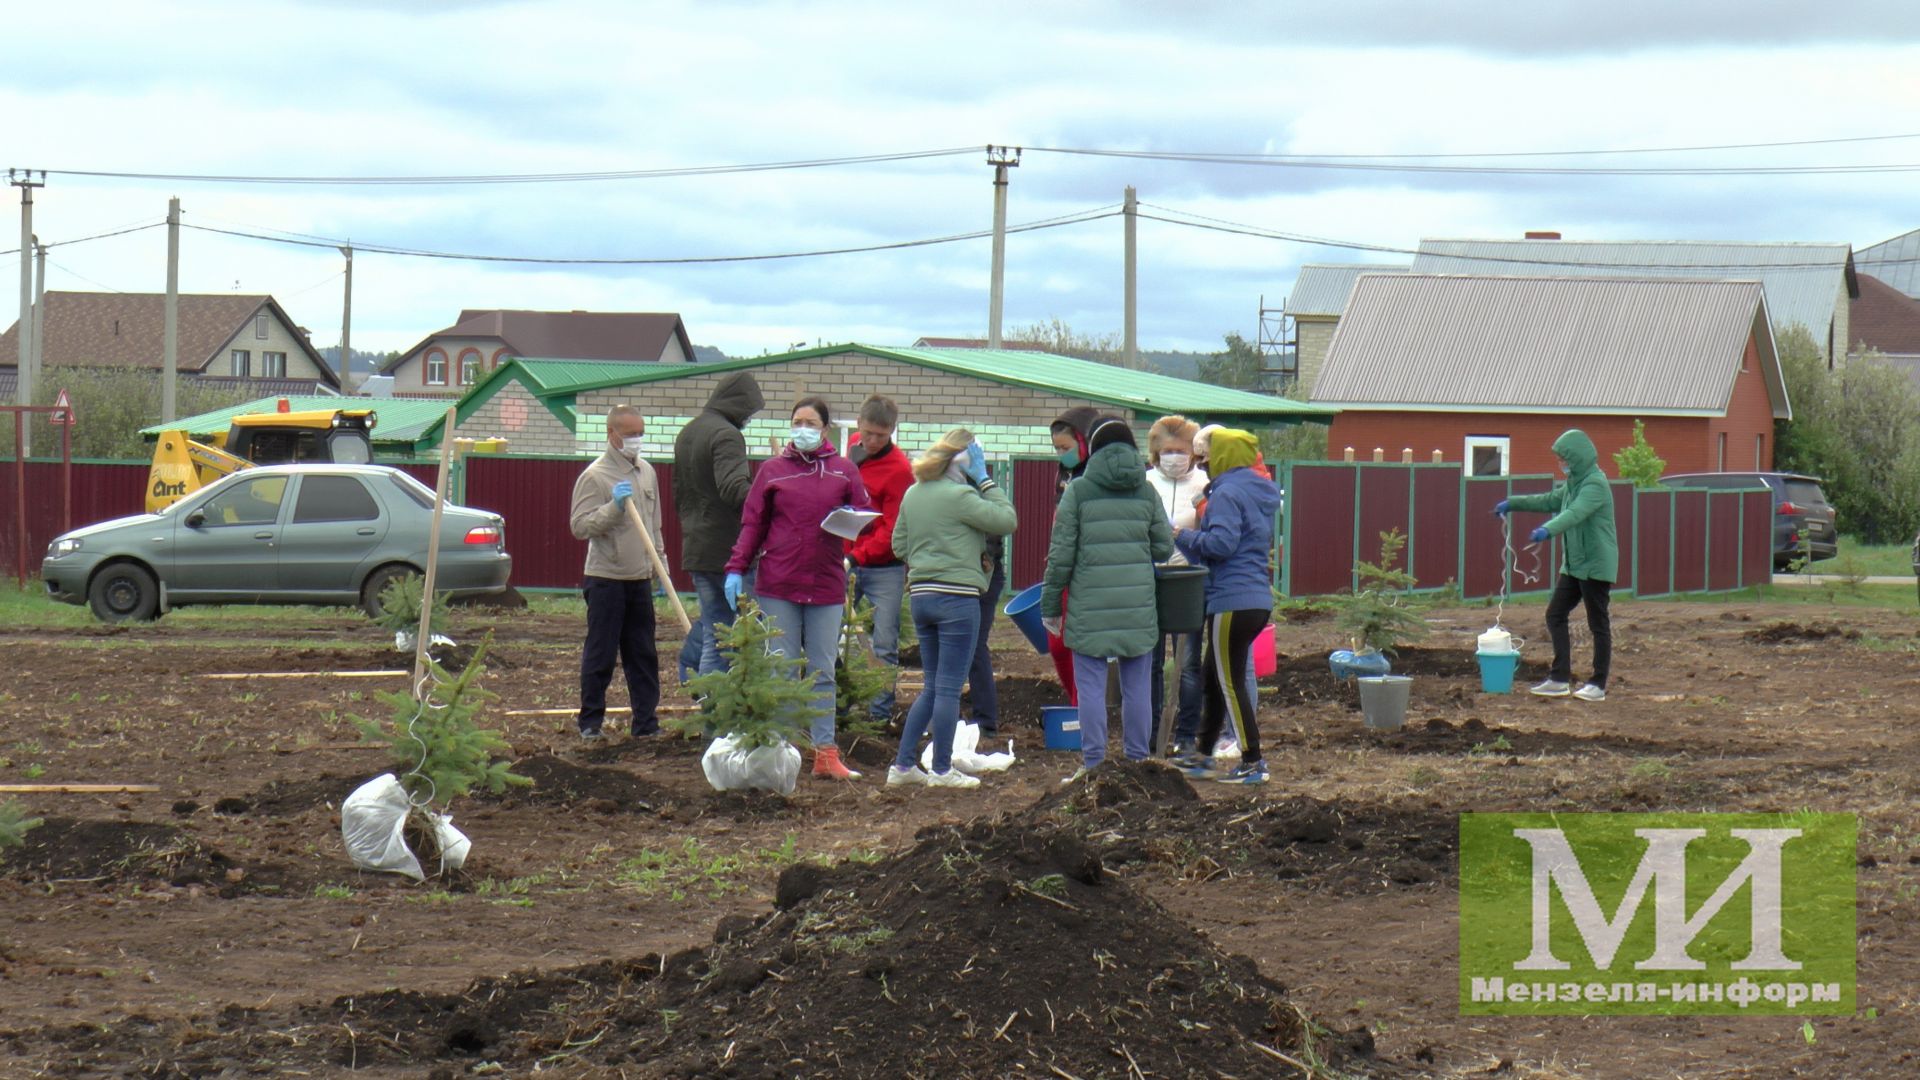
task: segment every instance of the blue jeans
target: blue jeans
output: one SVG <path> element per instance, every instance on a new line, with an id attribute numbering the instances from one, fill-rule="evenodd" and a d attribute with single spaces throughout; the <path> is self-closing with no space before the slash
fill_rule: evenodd
<path id="1" fill-rule="evenodd" d="M 1202 660 L 1202 639 L 1199 633 L 1177 635 L 1184 643 L 1183 665 L 1178 673 L 1178 699 L 1173 731 L 1175 739 L 1195 739 L 1200 728 L 1204 687 L 1204 672 Z M 1157 731 L 1165 702 L 1165 656 L 1167 649 L 1167 636 L 1163 634 L 1153 653 L 1152 692 L 1155 731 Z"/>
<path id="2" fill-rule="evenodd" d="M 959 716 L 959 695 L 973 657 L 979 613 L 978 600 L 971 596 L 925 593 L 911 597 L 911 613 L 922 653 L 926 689 L 916 698 L 907 715 L 895 765 L 901 769 L 912 768 L 921 739 L 931 728 L 933 772 L 944 773 L 950 769 L 953 739 Z"/>
<path id="3" fill-rule="evenodd" d="M 736 613 L 727 603 L 724 592 L 724 572 L 690 572 L 696 592 L 700 616 L 688 641 L 698 638 L 699 653 L 691 665 L 702 675 L 726 669 L 728 665 L 721 653 L 715 628 L 727 628 L 732 625 Z M 686 662 L 687 656 L 683 649 L 682 662 Z"/>
<path id="4" fill-rule="evenodd" d="M 1084 767 L 1093 768 L 1105 761 L 1107 751 L 1106 658 L 1073 652 L 1074 672 L 1078 692 L 1077 711 L 1080 724 Z M 1152 718 L 1149 701 L 1151 652 L 1137 656 L 1118 658 L 1124 754 L 1128 760 L 1143 760 L 1149 756 Z"/>
<path id="5" fill-rule="evenodd" d="M 996 734 L 999 716 L 992 658 L 988 642 L 999 597 L 1005 587 L 1004 561 L 995 557 L 988 588 L 981 598 L 976 642 L 968 677 L 968 693 L 970 698 L 972 721 L 979 725 L 983 736 Z"/>
<path id="6" fill-rule="evenodd" d="M 872 650 L 881 662 L 895 669 L 894 678 L 897 678 L 900 613 L 905 588 L 907 567 L 899 562 L 888 566 L 855 567 L 852 574 L 855 603 L 866 598 L 873 606 Z M 878 721 L 890 721 L 895 707 L 896 692 L 891 678 L 888 687 L 875 697 L 868 707 L 870 715 Z M 923 670 L 932 670 L 923 655 Z"/>
<path id="7" fill-rule="evenodd" d="M 834 748 L 836 700 L 835 663 L 845 604 L 806 605 L 767 596 L 757 596 L 756 600 L 772 622 L 775 634 L 769 644 L 770 651 L 789 658 L 805 657 L 805 675 L 811 679 L 814 693 L 809 736 L 815 749 Z"/>

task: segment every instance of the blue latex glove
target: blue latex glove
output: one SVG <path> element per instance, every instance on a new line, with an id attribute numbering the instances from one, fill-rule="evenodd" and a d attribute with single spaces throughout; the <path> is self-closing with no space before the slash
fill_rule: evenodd
<path id="1" fill-rule="evenodd" d="M 613 500 L 624 509 L 626 504 L 633 494 L 633 487 L 630 481 L 623 480 L 615 483 L 612 489 Z"/>
<path id="2" fill-rule="evenodd" d="M 1539 526 L 1534 529 L 1530 535 L 1530 540 L 1535 543 L 1541 543 L 1547 541 L 1550 536 L 1549 532 L 1545 526 Z"/>
<path id="3" fill-rule="evenodd" d="M 1509 511 L 1509 501 L 1505 499 L 1498 501 L 1493 509 L 1493 514 L 1498 517 L 1505 517 Z"/>
<path id="4" fill-rule="evenodd" d="M 743 584 L 743 575 L 738 573 L 729 573 L 724 577 L 723 590 L 727 604 L 737 612 L 738 608 L 738 600 Z"/>
<path id="5" fill-rule="evenodd" d="M 969 444 L 966 449 L 966 462 L 964 466 L 964 470 L 970 479 L 977 485 L 983 484 L 990 476 L 983 450 L 977 441 Z"/>

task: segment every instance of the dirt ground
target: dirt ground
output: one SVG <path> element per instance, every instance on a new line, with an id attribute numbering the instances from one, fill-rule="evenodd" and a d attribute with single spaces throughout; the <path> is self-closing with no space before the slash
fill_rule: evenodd
<path id="1" fill-rule="evenodd" d="M 535 613 L 458 612 L 456 637 L 496 636 L 487 683 L 529 789 L 457 802 L 454 820 L 475 842 L 465 876 L 423 884 L 351 870 L 338 837 L 339 800 L 387 765 L 380 751 L 358 748 L 349 714 L 378 714 L 372 691 L 404 684 L 392 678 L 207 679 L 216 673 L 381 670 L 404 665 L 367 624 L 343 613 L 252 624 L 242 608 L 224 633 L 168 625 L 59 632 L 0 628 L 0 783 L 150 783 L 158 793 L 20 797 L 46 823 L 0 860 L 0 1076 L 384 1075 L 773 1076 L 1286 1076 L 1909 1077 L 1920 1074 L 1920 734 L 1913 722 L 1920 619 L 1881 610 L 1621 603 L 1611 699 L 1600 704 L 1481 694 L 1471 639 L 1491 621 L 1486 608 L 1438 611 L 1434 635 L 1401 665 L 1418 675 L 1405 728 L 1366 731 L 1351 688 L 1325 673 L 1325 652 L 1343 645 L 1328 619 L 1283 622 L 1280 669 L 1260 687 L 1272 783 L 1253 790 L 1187 782 L 1158 768 L 1124 770 L 1077 795 L 1059 790 L 1075 756 L 1041 750 L 1037 707 L 1062 702 L 1047 663 L 1008 627 L 996 635 L 1005 717 L 1020 763 L 969 792 L 886 789 L 880 780 L 891 742 L 849 745 L 868 776 L 853 785 L 803 780 L 793 798 L 713 793 L 700 775 L 698 743 L 668 738 L 580 743 L 567 716 L 504 716 L 505 709 L 567 708 L 576 693 L 577 622 Z M 1457 1012 L 1456 814 L 1471 810 L 1800 810 L 1859 814 L 1859 1016 L 1843 1018 L 1598 1018 L 1461 1017 Z M 1519 684 L 1542 677 L 1543 642 L 1529 645 Z M 1533 607 L 1507 621 L 1518 634 L 1545 639 Z"/>

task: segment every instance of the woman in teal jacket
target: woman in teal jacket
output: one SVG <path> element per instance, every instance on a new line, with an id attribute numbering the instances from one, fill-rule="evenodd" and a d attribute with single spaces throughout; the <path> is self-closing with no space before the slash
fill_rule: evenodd
<path id="1" fill-rule="evenodd" d="M 1151 735 L 1150 660 L 1158 635 L 1154 564 L 1172 556 L 1171 528 L 1157 496 L 1147 484 L 1137 442 L 1125 421 L 1110 417 L 1097 423 L 1088 434 L 1089 459 L 1083 476 L 1067 486 L 1055 515 L 1040 607 L 1049 633 L 1061 636 L 1073 655 L 1084 766 L 1067 780 L 1079 779 L 1106 759 L 1106 663 L 1117 659 L 1119 667 L 1124 750 L 1130 761 L 1149 756 Z M 1063 617 L 1062 599 L 1070 588 L 1073 598 Z"/>
<path id="2" fill-rule="evenodd" d="M 1592 440 L 1580 429 L 1570 429 L 1553 441 L 1552 448 L 1567 479 L 1545 494 L 1513 496 L 1496 504 L 1494 514 L 1504 516 L 1511 511 L 1538 512 L 1554 515 L 1529 535 L 1535 544 L 1557 536 L 1563 540 L 1563 564 L 1546 612 L 1546 623 L 1555 653 L 1548 680 L 1531 687 L 1532 694 L 1548 697 L 1572 696 L 1587 701 L 1604 701 L 1610 673 L 1611 633 L 1609 609 L 1610 590 L 1617 577 L 1619 560 L 1612 491 L 1598 464 L 1598 452 Z M 1593 640 L 1594 656 L 1591 678 L 1577 690 L 1572 689 L 1568 622 L 1572 609 L 1583 603 Z"/>

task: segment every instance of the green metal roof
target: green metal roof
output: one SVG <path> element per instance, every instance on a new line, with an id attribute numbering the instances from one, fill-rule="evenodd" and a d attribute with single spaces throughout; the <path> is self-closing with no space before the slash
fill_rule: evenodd
<path id="1" fill-rule="evenodd" d="M 553 358 L 514 358 L 509 362 L 525 375 L 530 388 L 537 396 L 556 393 L 567 393 L 577 387 L 603 384 L 609 380 L 622 380 L 633 373 L 636 368 L 667 368 L 684 374 L 703 366 L 690 363 L 651 363 L 577 360 Z M 496 375 L 509 366 L 504 363 L 489 375 Z"/>
<path id="2" fill-rule="evenodd" d="M 171 423 L 151 425 L 140 430 L 143 436 L 153 437 L 166 430 L 183 429 L 194 435 L 209 435 L 226 432 L 234 416 L 252 413 L 269 413 L 278 411 L 280 401 L 286 400 L 289 411 L 341 409 L 371 409 L 378 415 L 370 440 L 375 445 L 404 443 L 411 447 L 424 432 L 442 419 L 451 402 L 445 399 L 372 398 L 328 396 L 279 396 L 262 398 L 242 404 L 181 419 Z"/>
<path id="3" fill-rule="evenodd" d="M 1339 409 L 1052 354 L 1009 350 L 900 348 L 852 343 L 710 364 L 627 365 L 600 381 L 568 386 L 566 394 L 767 366 L 847 352 L 855 352 L 1070 397 L 1084 398 L 1154 416 L 1180 413 L 1200 421 L 1259 427 L 1302 422 L 1329 422 Z M 493 375 L 509 370 L 505 363 Z"/>

